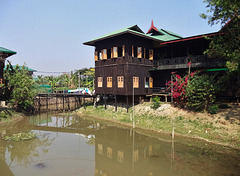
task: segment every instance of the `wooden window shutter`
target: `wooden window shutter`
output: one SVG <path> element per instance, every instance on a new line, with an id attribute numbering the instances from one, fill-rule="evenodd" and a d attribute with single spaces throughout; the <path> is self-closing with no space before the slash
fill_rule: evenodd
<path id="1" fill-rule="evenodd" d="M 122 48 L 122 57 L 126 56 L 125 55 L 125 45 L 123 45 Z"/>
<path id="2" fill-rule="evenodd" d="M 103 59 L 107 59 L 107 49 L 103 49 L 102 52 L 103 50 L 102 55 Z"/>
<path id="3" fill-rule="evenodd" d="M 107 87 L 110 88 L 112 87 L 112 77 L 107 77 Z"/>
<path id="4" fill-rule="evenodd" d="M 135 88 L 139 88 L 139 77 L 133 77 L 133 87 Z"/>
<path id="5" fill-rule="evenodd" d="M 124 77 L 122 76 L 118 76 L 117 78 L 118 84 L 118 88 L 123 88 L 124 86 Z"/>
<path id="6" fill-rule="evenodd" d="M 153 50 L 151 48 L 149 51 L 149 60 L 153 60 Z"/>
<path id="7" fill-rule="evenodd" d="M 103 77 L 98 77 L 98 87 L 103 87 Z"/>
<path id="8" fill-rule="evenodd" d="M 151 76 L 149 79 L 149 87 L 152 88 L 153 88 L 153 78 Z"/>
<path id="9" fill-rule="evenodd" d="M 95 51 L 94 56 L 95 61 L 98 61 L 98 53 L 99 52 Z"/>
<path id="10" fill-rule="evenodd" d="M 111 58 L 113 58 L 113 48 L 111 48 Z"/>
<path id="11" fill-rule="evenodd" d="M 118 57 L 118 48 L 117 47 L 113 47 L 113 56 L 114 58 Z"/>
<path id="12" fill-rule="evenodd" d="M 137 47 L 137 56 L 138 58 L 142 58 L 142 47 Z"/>
<path id="13" fill-rule="evenodd" d="M 132 57 L 134 57 L 134 45 L 132 45 Z"/>

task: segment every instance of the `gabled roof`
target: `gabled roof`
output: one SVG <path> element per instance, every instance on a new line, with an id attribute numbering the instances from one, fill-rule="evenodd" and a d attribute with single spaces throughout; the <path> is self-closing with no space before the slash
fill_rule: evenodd
<path id="1" fill-rule="evenodd" d="M 16 52 L 14 51 L 12 51 L 8 49 L 1 47 L 0 48 L 0 53 L 14 54 L 16 54 Z"/>
<path id="2" fill-rule="evenodd" d="M 30 72 L 37 72 L 37 70 L 32 69 L 26 66 L 24 68 Z M 21 71 L 23 68 L 23 66 L 18 66 Z M 16 67 L 16 65 L 12 65 L 13 69 L 17 68 Z M 6 66 L 5 66 L 4 70 L 8 67 Z"/>
<path id="3" fill-rule="evenodd" d="M 82 44 L 93 46 L 94 46 L 96 42 L 109 38 L 124 34 L 129 33 L 152 40 L 160 42 L 163 42 L 171 40 L 175 40 L 183 37 L 180 37 L 182 36 L 173 33 L 169 31 L 161 29 L 159 30 L 153 26 L 153 21 L 152 23 L 153 29 L 150 28 L 149 33 L 146 34 L 136 25 L 135 25 L 125 28 L 115 31 L 103 36 L 89 41 Z M 153 30 L 158 33 L 150 33 Z"/>

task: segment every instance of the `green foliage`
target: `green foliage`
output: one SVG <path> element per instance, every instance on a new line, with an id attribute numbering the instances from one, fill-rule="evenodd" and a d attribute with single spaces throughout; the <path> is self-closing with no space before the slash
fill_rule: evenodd
<path id="1" fill-rule="evenodd" d="M 216 93 L 218 89 L 215 81 L 214 80 L 214 76 L 203 75 L 201 76 L 196 76 L 191 79 L 188 83 L 187 87 L 186 88 L 186 94 L 185 94 L 187 102 L 187 106 L 192 107 L 199 111 L 200 110 L 205 109 L 203 110 L 207 110 L 210 104 L 211 104 L 215 101 L 216 95 Z"/>
<path id="2" fill-rule="evenodd" d="M 208 7 L 207 13 L 211 15 L 201 14 L 201 18 L 208 19 L 208 24 L 212 25 L 220 23 L 223 27 L 220 32 L 224 35 L 218 35 L 213 37 L 209 49 L 205 53 L 209 55 L 207 56 L 214 57 L 226 58 L 226 65 L 230 72 L 240 71 L 240 26 L 240 0 L 205 0 L 204 3 L 207 3 L 207 9 Z"/>
<path id="3" fill-rule="evenodd" d="M 211 114 L 216 114 L 218 112 L 219 108 L 217 105 L 213 105 L 208 107 L 208 112 Z"/>
<path id="4" fill-rule="evenodd" d="M 32 106 L 34 102 L 34 98 L 36 94 L 34 87 L 34 83 L 32 78 L 25 66 L 23 66 L 21 70 L 18 64 L 14 70 L 13 71 L 10 65 L 8 65 L 6 69 L 5 76 L 4 74 L 6 82 L 5 87 L 6 92 L 8 92 L 10 96 L 9 97 L 10 103 L 19 110 L 27 110 L 32 107 Z"/>
<path id="5" fill-rule="evenodd" d="M 160 103 L 160 99 L 157 95 L 156 97 L 153 97 L 152 100 L 151 108 L 155 110 L 161 106 Z"/>
<path id="6" fill-rule="evenodd" d="M 18 142 L 20 141 L 29 140 L 36 137 L 36 134 L 32 132 L 28 132 L 24 133 L 25 132 L 21 133 L 14 134 L 11 136 L 5 136 L 3 139 L 7 141 L 11 140 L 14 141 L 18 141 Z"/>

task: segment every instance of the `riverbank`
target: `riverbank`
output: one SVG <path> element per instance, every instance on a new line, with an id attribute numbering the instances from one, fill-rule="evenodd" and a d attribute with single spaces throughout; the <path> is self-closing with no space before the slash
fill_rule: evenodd
<path id="1" fill-rule="evenodd" d="M 19 113 L 9 108 L 2 108 L 0 112 L 0 126 L 3 125 L 12 124 L 23 119 L 24 117 L 25 116 L 21 113 Z"/>
<path id="2" fill-rule="evenodd" d="M 229 109 L 221 109 L 217 114 L 213 115 L 206 113 L 202 113 L 189 111 L 171 106 L 170 104 L 162 104 L 158 109 L 154 110 L 150 107 L 152 103 L 146 102 L 145 103 L 136 105 L 134 109 L 134 113 L 135 125 L 137 129 L 145 129 L 150 130 L 161 133 L 165 133 L 171 135 L 173 127 L 174 125 L 174 132 L 176 136 L 183 136 L 191 138 L 195 138 L 219 144 L 236 148 L 240 149 L 240 106 L 235 104 L 229 105 Z M 103 105 L 99 105 L 96 109 L 91 104 L 85 108 L 87 109 L 82 108 L 76 111 L 76 115 L 82 116 L 82 115 L 112 122 L 117 123 L 128 126 L 132 126 L 132 109 L 130 108 L 128 114 L 126 108 L 118 107 L 117 113 L 114 106 L 108 105 L 106 111 Z"/>

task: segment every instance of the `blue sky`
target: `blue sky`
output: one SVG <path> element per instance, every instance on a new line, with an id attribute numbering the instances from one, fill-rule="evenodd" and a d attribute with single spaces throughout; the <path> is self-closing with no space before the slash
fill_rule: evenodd
<path id="1" fill-rule="evenodd" d="M 16 51 L 17 54 L 8 58 L 13 64 L 23 65 L 25 62 L 30 68 L 46 72 L 70 72 L 68 71 L 94 66 L 94 47 L 86 46 L 82 43 L 101 36 L 116 30 L 137 24 L 145 33 L 150 28 L 152 18 L 156 27 L 165 29 L 179 34 L 185 37 L 218 31 L 221 26 L 209 26 L 206 20 L 200 18 L 199 14 L 207 11 L 202 0 L 121 0 L 29 0 L 1 0 L 0 3 L 0 46 Z M 38 72 L 35 74 L 42 74 L 42 72 Z"/>

